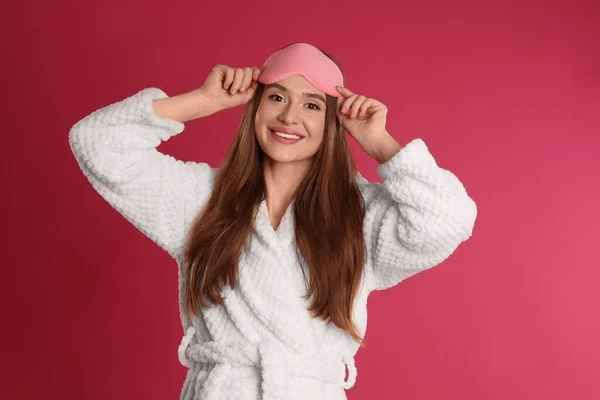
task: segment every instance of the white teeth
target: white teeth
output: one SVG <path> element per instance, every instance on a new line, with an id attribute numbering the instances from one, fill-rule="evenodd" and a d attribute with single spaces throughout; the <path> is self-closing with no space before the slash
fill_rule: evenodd
<path id="1" fill-rule="evenodd" d="M 302 137 L 300 136 L 288 134 L 280 132 L 275 131 L 274 133 L 278 136 L 291 139 L 301 139 Z"/>

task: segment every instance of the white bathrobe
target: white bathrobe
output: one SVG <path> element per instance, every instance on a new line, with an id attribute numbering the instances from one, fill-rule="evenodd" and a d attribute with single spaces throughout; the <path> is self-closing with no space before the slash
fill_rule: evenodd
<path id="1" fill-rule="evenodd" d="M 184 124 L 157 116 L 153 110 L 153 100 L 168 96 L 159 88 L 147 88 L 123 100 L 92 113 L 74 125 L 69 134 L 70 146 L 83 172 L 98 193 L 137 228 L 171 255 L 179 266 L 179 307 L 185 335 L 179 348 L 179 360 L 189 368 L 180 398 L 184 400 L 243 399 L 260 399 L 269 400 L 346 399 L 345 390 L 353 386 L 356 376 L 353 358 L 359 346 L 349 335 L 332 324 L 310 317 L 303 277 L 295 255 L 293 208 L 289 206 L 276 232 L 270 224 L 266 202 L 260 204 L 251 237 L 239 260 L 239 280 L 234 290 L 228 287 L 221 292 L 226 302 L 201 311 L 190 318 L 184 299 L 185 283 L 182 279 L 186 266 L 182 259 L 184 239 L 193 220 L 210 196 L 216 170 L 206 163 L 184 162 L 156 151 L 157 145 L 184 130 Z M 356 304 L 354 318 L 362 335 L 366 331 L 367 313 L 366 305 L 369 292 L 391 287 L 412 275 L 442 262 L 464 241 L 471 236 L 477 212 L 476 205 L 455 175 L 439 167 L 421 139 L 414 139 L 388 161 L 376 169 L 384 184 L 369 183 L 359 173 L 357 177 L 366 205 L 364 231 L 368 258 Z"/>

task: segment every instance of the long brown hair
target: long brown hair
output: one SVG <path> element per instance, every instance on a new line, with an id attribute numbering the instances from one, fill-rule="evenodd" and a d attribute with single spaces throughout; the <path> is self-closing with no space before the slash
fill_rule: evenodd
<path id="1" fill-rule="evenodd" d="M 355 301 L 360 285 L 366 259 L 366 252 L 363 234 L 364 202 L 356 180 L 356 170 L 348 145 L 345 133 L 336 116 L 337 98 L 327 95 L 325 131 L 322 143 L 307 174 L 296 191 L 293 206 L 297 253 L 308 290 L 305 298 L 313 298 L 309 310 L 313 316 L 332 323 L 350 334 L 355 341 L 365 346 L 352 317 Z M 188 267 L 185 277 L 187 291 L 186 295 L 188 308 L 195 315 L 199 306 L 207 307 L 209 302 L 223 304 L 223 299 L 219 293 L 224 285 L 235 286 L 238 276 L 238 260 L 252 230 L 257 209 L 264 196 L 263 153 L 256 139 L 254 120 L 265 86 L 259 83 L 254 95 L 247 105 L 236 135 L 223 163 L 217 172 L 211 197 L 192 225 L 185 244 L 184 254 Z M 321 51 L 339 65 L 331 55 Z M 308 267 L 308 280 L 305 272 Z"/>

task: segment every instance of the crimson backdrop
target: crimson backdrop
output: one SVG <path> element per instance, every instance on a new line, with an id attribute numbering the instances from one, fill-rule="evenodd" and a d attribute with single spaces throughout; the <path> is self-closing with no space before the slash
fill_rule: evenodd
<path id="1" fill-rule="evenodd" d="M 4 235 L 1 299 L 3 323 L 0 397 L 6 399 L 178 399 L 185 371 L 176 358 L 182 332 L 177 307 L 176 264 L 99 197 L 81 174 L 66 140 L 70 127 L 90 112 L 154 85 L 173 95 L 199 87 L 214 64 L 259 65 L 269 53 L 293 41 L 308 41 L 333 53 L 341 61 L 351 90 L 379 99 L 389 106 L 388 130 L 403 144 L 418 136 L 425 140 L 439 165 L 456 173 L 478 205 L 479 213 L 473 237 L 440 266 L 416 276 L 387 291 L 374 293 L 369 300 L 368 348 L 357 354 L 358 380 L 348 399 L 470 399 L 600 399 L 599 246 L 599 196 L 600 24 L 598 1 L 495 2 L 435 1 L 401 4 L 397 1 L 260 2 L 137 1 L 117 0 L 68 2 L 13 1 L 2 17 L 4 111 L 2 171 Z M 220 163 L 243 111 L 239 108 L 187 124 L 186 131 L 158 148 L 181 159 Z M 375 163 L 353 143 L 353 151 L 363 175 L 376 180 Z"/>

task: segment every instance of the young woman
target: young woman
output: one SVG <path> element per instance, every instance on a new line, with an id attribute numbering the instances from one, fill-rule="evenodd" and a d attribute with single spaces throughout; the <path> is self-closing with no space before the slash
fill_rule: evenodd
<path id="1" fill-rule="evenodd" d="M 72 126 L 69 143 L 82 170 L 98 193 L 126 218 L 173 257 L 179 266 L 180 310 L 185 333 L 179 350 L 180 362 L 189 368 L 180 399 L 304 399 L 346 399 L 344 390 L 353 386 L 356 376 L 353 357 L 362 343 L 367 321 L 366 299 L 371 291 L 388 288 L 418 272 L 440 263 L 471 235 L 478 210 L 455 175 L 439 167 L 421 139 L 414 139 L 402 148 L 386 130 L 386 107 L 379 101 L 359 95 L 344 87 L 343 74 L 333 58 L 308 43 L 295 43 L 272 54 L 261 68 L 232 68 L 217 64 L 201 88 L 170 98 L 158 88 L 148 88 L 93 113 Z M 183 162 L 156 151 L 158 144 L 183 131 L 185 122 L 246 103 L 244 116 L 224 162 L 218 169 L 203 163 Z M 384 184 L 367 182 L 355 168 L 344 133 L 348 132 L 381 165 L 376 169 Z"/>

